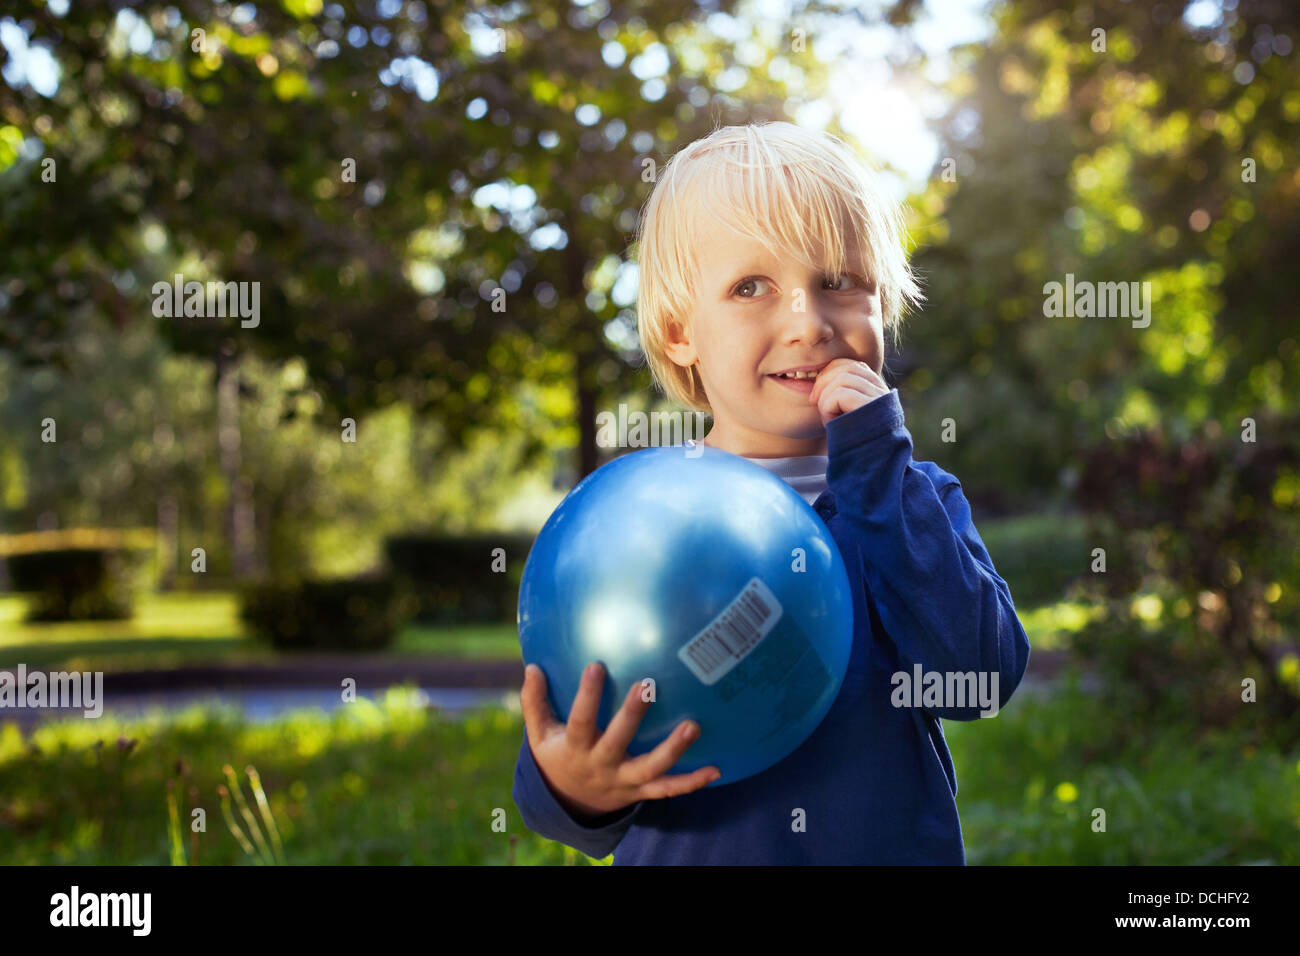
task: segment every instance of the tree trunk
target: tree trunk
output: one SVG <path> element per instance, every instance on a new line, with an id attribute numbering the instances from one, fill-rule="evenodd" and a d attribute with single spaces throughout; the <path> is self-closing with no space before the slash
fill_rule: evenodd
<path id="1" fill-rule="evenodd" d="M 597 371 L 604 352 L 601 347 L 603 332 L 600 322 L 587 312 L 585 278 L 587 258 L 580 241 L 576 226 L 571 220 L 563 223 L 569 242 L 565 248 L 565 267 L 566 293 L 572 302 L 578 303 L 579 317 L 574 323 L 575 377 L 579 432 L 578 471 L 575 482 L 580 481 L 599 466 L 596 419 L 600 390 Z"/>
<path id="2" fill-rule="evenodd" d="M 598 411 L 599 390 L 596 384 L 596 363 L 600 360 L 589 352 L 577 356 L 577 388 L 579 427 L 579 464 L 578 477 L 579 481 L 598 467 L 596 418 Z"/>
<path id="3" fill-rule="evenodd" d="M 172 590 L 175 583 L 177 568 L 178 530 L 178 502 L 172 494 L 165 492 L 159 498 L 157 506 L 158 550 L 159 560 L 159 590 L 165 592 Z"/>
<path id="4" fill-rule="evenodd" d="M 239 415 L 239 372 L 237 359 L 223 349 L 218 352 L 217 361 L 218 437 L 220 467 L 229 492 L 224 523 L 233 579 L 240 580 L 248 579 L 254 573 L 254 517 L 250 482 L 241 477 L 241 441 Z"/>

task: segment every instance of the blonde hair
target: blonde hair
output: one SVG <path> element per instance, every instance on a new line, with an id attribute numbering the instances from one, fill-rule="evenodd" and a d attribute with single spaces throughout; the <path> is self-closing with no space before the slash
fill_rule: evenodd
<path id="1" fill-rule="evenodd" d="M 636 236 L 638 271 L 637 328 L 641 346 L 655 380 L 669 397 L 696 411 L 712 412 L 697 366 L 683 367 L 672 361 L 664 350 L 670 322 L 688 324 L 698 279 L 695 255 L 696 223 L 709 216 L 778 253 L 797 254 L 803 262 L 839 276 L 857 259 L 879 287 L 883 326 L 892 331 L 897 344 L 899 322 L 907 310 L 925 300 L 907 260 L 901 207 L 882 193 L 870 168 L 846 143 L 831 134 L 808 131 L 785 121 L 723 127 L 681 149 L 665 166 L 643 210 Z"/>

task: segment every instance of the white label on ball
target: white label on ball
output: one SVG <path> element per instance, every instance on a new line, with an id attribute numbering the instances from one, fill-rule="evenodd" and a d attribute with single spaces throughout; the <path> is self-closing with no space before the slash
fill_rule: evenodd
<path id="1" fill-rule="evenodd" d="M 782 615 L 782 608 L 774 593 L 757 577 L 753 577 L 739 595 L 701 632 L 678 651 L 678 658 L 706 685 L 713 685 L 746 657 L 773 628 Z"/>

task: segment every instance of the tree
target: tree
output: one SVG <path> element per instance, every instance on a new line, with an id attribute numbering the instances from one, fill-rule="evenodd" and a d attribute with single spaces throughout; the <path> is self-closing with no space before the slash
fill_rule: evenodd
<path id="1" fill-rule="evenodd" d="M 704 133 L 720 120 L 779 118 L 789 90 L 766 74 L 778 56 L 814 82 L 823 68 L 809 56 L 780 48 L 789 32 L 778 22 L 745 27 L 763 42 L 738 49 L 700 25 L 733 5 L 672 2 L 575 5 L 555 0 L 493 10 L 462 2 L 321 3 L 317 0 L 234 7 L 182 0 L 136 5 L 71 5 L 61 16 L 34 4 L 17 15 L 32 44 L 46 44 L 61 66 L 59 90 L 50 100 L 20 82 L 0 85 L 0 111 L 11 128 L 42 145 L 10 156 L 0 180 L 0 208 L 6 234 L 30 237 L 0 257 L 11 319 L 1 344 L 29 361 L 59 363 L 67 312 L 92 309 L 119 322 L 150 321 L 156 286 L 180 272 L 188 279 L 260 284 L 261 321 L 251 328 L 226 319 L 162 318 L 175 348 L 237 367 L 241 353 L 305 360 L 310 384 L 339 417 L 403 399 L 442 423 L 453 448 L 477 427 L 508 424 L 514 387 L 520 380 L 573 382 L 581 474 L 596 464 L 595 415 L 635 364 L 628 297 L 612 285 L 627 269 L 626 244 L 650 185 L 642 180 L 643 160 L 663 161 L 675 145 Z M 711 79 L 736 70 L 746 83 L 736 96 L 717 90 Z M 55 160 L 56 182 L 40 181 L 43 160 Z M 534 437 L 529 454 L 546 450 Z"/>
<path id="2" fill-rule="evenodd" d="M 1291 5 L 1241 0 L 1206 26 L 1187 23 L 1183 4 L 1096 3 L 1073 11 L 1048 0 L 1025 0 L 999 6 L 993 40 L 962 52 L 954 86 L 959 98 L 945 119 L 943 155 L 956 159 L 956 183 L 936 179 L 918 203 L 927 213 L 917 263 L 931 278 L 931 307 L 911 329 L 913 425 L 955 413 L 961 438 L 954 446 L 938 446 L 927 427 L 917 445 L 939 448 L 973 491 L 1016 503 L 1058 475 L 1090 517 L 1089 548 L 1103 551 L 1107 566 L 1084 575 L 1087 596 L 1104 614 L 1080 636 L 1078 648 L 1113 667 L 1109 692 L 1137 712 L 1180 703 L 1208 724 L 1242 716 L 1240 679 L 1251 676 L 1274 727 L 1294 736 L 1300 704 L 1293 638 L 1300 608 L 1293 593 L 1300 380 L 1291 264 L 1300 245 L 1296 168 L 1300 165 L 1300 78 L 1291 61 L 1300 15 Z M 1048 286 L 1067 279 L 1121 284 L 1151 295 L 1147 314 L 1084 318 L 1049 315 Z"/>
<path id="3" fill-rule="evenodd" d="M 1210 27 L 1192 27 L 1181 19 L 1182 3 L 1149 8 L 1116 0 L 1078 9 L 1045 0 L 1000 5 L 992 41 L 959 51 L 952 86 L 957 98 L 941 125 L 941 156 L 955 161 L 956 183 L 943 180 L 940 167 L 916 205 L 925 213 L 916 263 L 929 279 L 930 305 L 908 331 L 909 366 L 918 370 L 904 384 L 927 423 L 957 413 L 960 438 L 954 446 L 937 445 L 937 424 L 917 440 L 959 467 L 974 491 L 1010 503 L 1078 475 L 1073 463 L 1086 447 L 1159 422 L 1179 438 L 1205 426 L 1231 429 L 1244 417 L 1292 406 L 1300 388 L 1296 335 L 1278 319 L 1294 313 L 1289 266 L 1300 243 L 1296 182 L 1300 81 L 1288 62 L 1300 19 L 1287 5 L 1244 0 Z M 1080 280 L 1149 283 L 1153 301 L 1150 325 L 1140 328 L 1122 318 L 1049 318 L 1044 314 L 1045 286 L 1069 274 Z"/>

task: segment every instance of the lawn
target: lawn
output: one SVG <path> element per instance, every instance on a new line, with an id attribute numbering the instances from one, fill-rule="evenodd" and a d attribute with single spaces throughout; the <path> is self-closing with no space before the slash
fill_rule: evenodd
<path id="1" fill-rule="evenodd" d="M 116 671 L 172 668 L 202 664 L 264 662 L 280 659 L 281 654 L 253 640 L 238 617 L 238 598 L 233 592 L 145 594 L 136 598 L 134 618 L 123 621 L 91 621 L 30 624 L 22 621 L 26 605 L 24 597 L 0 595 L 0 667 L 23 662 L 30 668 Z M 447 627 L 407 626 L 400 631 L 391 653 L 397 655 L 417 654 L 486 659 L 519 659 L 516 627 L 508 623 Z"/>
<path id="2" fill-rule="evenodd" d="M 0 668 L 23 662 L 31 669 L 55 670 L 114 671 L 164 669 L 215 663 L 230 664 L 268 662 L 285 659 L 280 653 L 255 641 L 242 627 L 235 594 L 150 594 L 137 599 L 135 618 L 125 621 L 26 624 L 21 619 L 26 602 L 14 596 L 0 596 Z M 506 623 L 435 627 L 412 624 L 401 629 L 390 655 L 422 655 L 499 660 L 518 660 L 520 656 L 516 626 Z M 1085 606 L 1067 601 L 1019 611 L 1033 649 L 1054 649 L 1066 646 L 1068 635 L 1082 626 L 1089 613 Z"/>
<path id="3" fill-rule="evenodd" d="M 386 864 L 391 863 L 588 863 L 587 857 L 525 831 L 511 799 L 514 765 L 523 731 L 518 709 L 484 708 L 458 720 L 416 706 L 409 694 L 395 689 L 377 703 L 362 699 L 330 714 L 304 710 L 261 725 L 245 721 L 235 710 L 198 709 L 125 721 L 117 717 L 44 723 L 26 736 L 12 723 L 0 723 L 0 863 L 166 863 L 175 850 L 168 838 L 167 781 L 180 779 L 180 823 L 196 805 L 206 812 L 206 832 L 192 835 L 200 865 L 252 862 L 225 823 L 217 793 L 225 765 L 259 770 L 290 863 Z M 1126 726 L 1068 675 L 1020 692 L 995 719 L 944 723 L 958 772 L 958 799 L 969 862 L 994 864 L 1300 864 L 1300 754 L 1269 747 L 1264 727 L 1205 735 L 1190 717 L 1151 727 Z M 131 621 L 33 625 L 22 622 L 23 600 L 0 596 L 0 664 L 49 669 L 114 670 L 277 659 L 245 634 L 231 593 L 141 595 Z M 1082 545 L 1077 521 L 1037 517 L 989 524 L 984 537 L 1019 606 L 1034 649 L 1064 648 L 1092 611 L 1061 597 Z M 405 627 L 390 653 L 518 660 L 519 649 L 513 624 L 456 627 Z"/>
<path id="4" fill-rule="evenodd" d="M 0 595 L 0 667 L 25 662 L 29 668 L 117 671 L 171 668 L 203 664 L 264 662 L 279 659 L 277 652 L 254 641 L 239 618 L 238 598 L 234 592 L 141 593 L 135 600 L 135 617 L 126 621 L 29 624 L 23 621 L 27 601 L 19 595 Z M 1034 649 L 1065 648 L 1069 634 L 1083 626 L 1089 614 L 1088 607 L 1062 599 L 1068 583 L 1086 564 L 1082 522 L 1076 515 L 1044 513 L 982 522 L 980 530 L 1000 573 L 1007 581 Z M 410 624 L 401 630 L 390 653 L 431 655 L 500 660 L 520 659 L 516 627 L 509 623 L 435 627 Z"/>
<path id="5" fill-rule="evenodd" d="M 1125 726 L 1098 697 L 1081 691 L 1076 677 L 1068 673 L 1043 688 L 1017 694 L 996 719 L 943 723 L 958 775 L 958 804 L 970 864 L 1182 865 L 1186 864 L 1300 864 L 1300 749 L 1284 752 L 1269 744 L 1249 745 L 1246 739 L 1268 740 L 1267 728 L 1243 726 L 1223 731 L 1204 731 L 1192 715 L 1149 726 Z"/>
<path id="6" fill-rule="evenodd" d="M 456 722 L 416 705 L 408 693 L 396 688 L 377 703 L 362 699 L 330 715 L 304 710 L 270 724 L 248 724 L 232 712 L 198 708 L 126 723 L 113 717 L 43 724 L 25 738 L 14 723 L 0 724 L 0 864 L 166 864 L 169 860 L 167 781 L 181 779 L 185 804 L 177 808 L 181 821 L 188 822 L 195 806 L 206 811 L 206 832 L 191 836 L 186 826 L 184 842 L 196 841 L 199 865 L 253 863 L 225 824 L 217 791 L 227 763 L 240 773 L 245 801 L 254 802 L 243 768 L 250 764 L 258 771 L 284 845 L 284 860 L 290 864 L 509 863 L 535 863 L 589 863 L 579 854 L 525 831 L 510 798 L 513 765 L 522 736 L 521 719 L 505 710 L 484 708 Z M 505 810 L 506 833 L 492 829 L 498 808 Z M 184 764 L 185 777 L 177 778 L 178 760 Z M 118 740 L 138 742 L 125 751 Z"/>
<path id="7" fill-rule="evenodd" d="M 514 764 L 523 730 L 515 709 L 484 708 L 459 721 L 414 706 L 409 694 L 397 689 L 377 703 L 360 701 L 330 715 L 306 710 L 270 724 L 248 724 L 230 711 L 197 710 L 128 722 L 111 717 L 44 724 L 26 737 L 12 724 L 0 725 L 0 864 L 162 864 L 170 859 L 166 786 L 184 761 L 184 787 L 197 791 L 177 813 L 183 822 L 196 805 L 207 812 L 207 832 L 194 835 L 200 865 L 252 863 L 223 821 L 217 791 L 225 764 L 260 772 L 289 864 L 500 863 L 514 863 L 591 863 L 581 854 L 525 831 L 511 797 Z M 1300 754 L 1246 746 L 1226 735 L 1195 739 L 1190 728 L 1118 728 L 1093 699 L 1066 680 L 1047 693 L 1021 693 L 995 719 L 945 724 L 958 772 L 958 800 L 970 863 L 1189 864 L 1300 863 Z M 1094 807 L 1106 810 L 1106 831 L 1093 831 Z M 118 740 L 138 742 L 127 752 Z"/>

